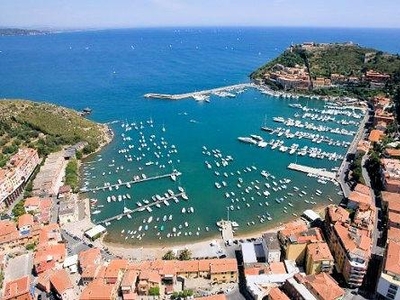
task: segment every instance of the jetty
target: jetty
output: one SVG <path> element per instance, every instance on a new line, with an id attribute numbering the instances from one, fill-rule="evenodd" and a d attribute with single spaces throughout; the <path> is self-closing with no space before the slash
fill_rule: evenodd
<path id="1" fill-rule="evenodd" d="M 231 222 L 230 221 L 226 221 L 222 224 L 221 229 L 222 230 L 221 232 L 223 241 L 226 243 L 227 242 L 229 242 L 233 240 L 233 227 Z"/>
<path id="2" fill-rule="evenodd" d="M 124 207 L 124 211 L 121 213 L 106 219 L 99 221 L 96 222 L 97 225 L 109 222 L 116 220 L 120 220 L 123 217 L 136 212 L 140 211 L 144 211 L 149 207 L 154 206 L 158 204 L 164 203 L 169 200 L 180 197 L 185 197 L 186 193 L 185 192 L 182 192 L 175 194 L 168 197 L 165 197 L 159 200 L 157 200 L 148 204 L 143 205 L 140 207 L 133 209 L 128 209 Z"/>
<path id="3" fill-rule="evenodd" d="M 177 94 L 168 94 L 152 93 L 148 93 L 143 96 L 146 98 L 164 99 L 175 100 L 179 100 L 204 96 L 208 96 L 212 94 L 224 92 L 228 92 L 238 90 L 242 90 L 246 88 L 254 88 L 257 86 L 253 83 L 241 83 L 243 84 L 239 84 L 221 87 L 207 90 L 191 92 L 187 93 Z"/>
<path id="4" fill-rule="evenodd" d="M 180 175 L 183 173 L 176 171 L 173 172 L 168 174 L 159 175 L 151 177 L 142 178 L 134 180 L 119 183 L 106 185 L 98 187 L 92 188 L 84 188 L 80 189 L 80 193 L 94 192 L 99 190 L 103 190 L 111 188 L 111 189 L 114 188 L 122 186 L 126 186 L 142 182 L 155 180 L 164 178 L 169 177 L 173 180 L 176 181 L 173 179 Z"/>
<path id="5" fill-rule="evenodd" d="M 303 172 L 309 174 L 314 174 L 314 175 L 328 178 L 332 180 L 336 179 L 336 173 L 334 172 L 327 171 L 324 169 L 311 167 L 298 164 L 294 163 L 290 163 L 287 168 L 293 170 Z"/>

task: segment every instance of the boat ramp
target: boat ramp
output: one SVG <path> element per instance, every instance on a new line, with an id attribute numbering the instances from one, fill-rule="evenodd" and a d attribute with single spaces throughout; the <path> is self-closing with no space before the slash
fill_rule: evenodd
<path id="1" fill-rule="evenodd" d="M 302 172 L 309 174 L 313 174 L 318 176 L 321 177 L 330 178 L 328 179 L 335 180 L 336 178 L 336 173 L 334 172 L 327 171 L 324 169 L 319 168 L 315 168 L 298 164 L 294 163 L 290 163 L 288 166 L 288 169 L 294 170 Z"/>
<path id="2" fill-rule="evenodd" d="M 169 94 L 149 93 L 144 95 L 144 97 L 149 98 L 165 99 L 174 100 L 179 100 L 189 98 L 194 98 L 204 96 L 209 96 L 209 95 L 223 92 L 227 92 L 239 90 L 242 90 L 246 88 L 254 88 L 256 87 L 254 83 L 241 83 L 243 84 L 239 84 L 222 87 L 206 90 L 187 93 L 179 94 Z"/>
<path id="3" fill-rule="evenodd" d="M 173 180 L 175 181 L 176 177 L 181 175 L 181 172 L 175 171 L 174 172 L 167 174 L 159 175 L 151 177 L 142 178 L 125 182 L 118 183 L 114 184 L 111 184 L 93 188 L 81 188 L 80 193 L 94 192 L 100 190 L 112 189 L 121 186 L 128 186 L 132 184 L 159 179 L 169 177 Z"/>

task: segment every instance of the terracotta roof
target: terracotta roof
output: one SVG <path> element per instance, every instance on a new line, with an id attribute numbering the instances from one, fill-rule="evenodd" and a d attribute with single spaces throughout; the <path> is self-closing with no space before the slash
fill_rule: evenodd
<path id="1" fill-rule="evenodd" d="M 99 265 L 87 265 L 86 267 L 82 269 L 81 277 L 84 278 L 89 278 L 93 279 L 98 277 L 97 276 L 101 268 L 106 268 Z"/>
<path id="2" fill-rule="evenodd" d="M 115 260 L 111 260 L 105 271 L 104 278 L 117 278 L 120 270 L 126 270 L 129 264 L 129 263 L 127 260 L 123 259 L 113 259 Z"/>
<path id="3" fill-rule="evenodd" d="M 378 142 L 384 134 L 385 133 L 380 130 L 377 130 L 375 129 L 371 131 L 369 137 L 369 141 L 374 142 Z"/>
<path id="4" fill-rule="evenodd" d="M 291 222 L 284 225 L 284 229 L 280 230 L 279 233 L 280 234 L 287 237 L 293 234 L 302 232 L 307 230 L 308 228 L 307 224 L 304 222 L 298 223 L 300 222 Z"/>
<path id="5" fill-rule="evenodd" d="M 139 280 L 145 280 L 149 282 L 158 283 L 162 282 L 161 281 L 161 277 L 158 273 L 157 271 L 146 270 L 142 270 L 139 275 Z"/>
<path id="6" fill-rule="evenodd" d="M 214 260 L 214 262 L 210 264 L 210 270 L 211 274 L 221 273 L 226 272 L 237 272 L 237 263 L 236 259 L 223 259 L 221 260 Z"/>
<path id="7" fill-rule="evenodd" d="M 314 294 L 318 295 L 318 299 L 323 300 L 335 300 L 341 298 L 345 293 L 344 291 L 330 275 L 324 272 L 318 273 L 320 274 L 306 276 L 306 286 L 309 286 Z"/>
<path id="8" fill-rule="evenodd" d="M 78 257 L 79 261 L 80 268 L 83 270 L 89 266 L 90 265 L 97 264 L 100 262 L 101 258 L 101 253 L 99 248 L 90 248 L 88 249 L 80 252 Z"/>
<path id="9" fill-rule="evenodd" d="M 18 218 L 18 228 L 21 228 L 25 226 L 32 226 L 34 225 L 33 216 L 30 214 L 27 213 L 22 215 Z"/>
<path id="10" fill-rule="evenodd" d="M 368 195 L 363 194 L 356 191 L 351 191 L 348 197 L 349 201 L 355 202 L 357 204 L 358 208 L 362 210 L 367 210 L 371 205 L 372 198 Z"/>
<path id="11" fill-rule="evenodd" d="M 389 192 L 385 191 L 382 191 L 382 200 L 387 203 L 389 211 L 399 212 L 400 214 L 400 194 L 396 193 Z"/>
<path id="12" fill-rule="evenodd" d="M 398 213 L 393 211 L 389 211 L 388 214 L 388 220 L 391 222 L 395 223 L 400 224 L 400 213 Z"/>
<path id="13" fill-rule="evenodd" d="M 135 300 L 137 297 L 137 293 L 131 292 L 127 293 L 123 293 L 123 300 Z"/>
<path id="14" fill-rule="evenodd" d="M 386 154 L 390 156 L 391 157 L 400 157 L 400 149 L 386 148 L 388 149 L 385 149 Z"/>
<path id="15" fill-rule="evenodd" d="M 121 283 L 121 287 L 124 286 L 130 286 L 134 284 L 135 284 L 136 280 L 138 276 L 138 272 L 136 270 L 130 269 L 131 270 L 127 270 L 124 275 Z"/>
<path id="16" fill-rule="evenodd" d="M 14 232 L 17 232 L 17 229 L 15 223 L 11 221 L 7 220 L 1 220 L 0 223 L 0 236 L 7 235 Z"/>
<path id="17" fill-rule="evenodd" d="M 71 281 L 69 276 L 65 270 L 66 269 L 60 269 L 62 270 L 58 270 L 50 276 L 50 281 L 55 290 L 61 295 L 62 294 L 67 290 L 69 289 L 73 289 L 73 285 Z"/>
<path id="18" fill-rule="evenodd" d="M 31 298 L 30 296 L 23 298 L 20 296 L 27 294 L 29 295 L 30 280 L 28 275 L 24 277 L 18 279 L 6 282 L 5 285 L 4 291 L 3 300 L 14 299 L 25 299 L 30 300 Z"/>
<path id="19" fill-rule="evenodd" d="M 352 228 L 353 233 L 348 230 L 350 229 L 346 227 L 337 222 L 334 226 L 335 230 L 337 233 L 339 238 L 347 251 L 351 252 L 357 251 L 360 256 L 361 254 L 359 250 L 364 251 L 364 256 L 369 257 L 370 251 L 369 251 L 371 244 L 371 239 L 363 234 L 361 234 L 363 231 Z"/>
<path id="20" fill-rule="evenodd" d="M 389 227 L 388 231 L 387 236 L 388 241 L 400 242 L 400 228 L 394 227 Z"/>
<path id="21" fill-rule="evenodd" d="M 371 196 L 371 189 L 367 186 L 359 183 L 355 186 L 354 191 L 355 191 L 365 195 Z"/>
<path id="22" fill-rule="evenodd" d="M 80 300 L 108 300 L 113 299 L 112 296 L 116 289 L 116 286 L 112 284 L 104 284 L 102 280 L 96 280 L 94 281 L 89 283 L 86 287 L 82 292 L 80 298 Z"/>
<path id="23" fill-rule="evenodd" d="M 194 273 L 198 272 L 199 268 L 199 266 L 198 261 L 194 260 L 185 260 L 183 261 L 178 261 L 176 262 L 177 272 L 186 273 Z"/>
<path id="24" fill-rule="evenodd" d="M 39 207 L 41 201 L 39 197 L 30 197 L 25 200 L 24 207 L 28 207 L 31 206 L 35 207 Z"/>
<path id="25" fill-rule="evenodd" d="M 387 248 L 385 266 L 384 265 L 384 270 L 387 274 L 388 273 L 400 276 L 400 244 L 392 241 L 389 241 Z"/>
<path id="26" fill-rule="evenodd" d="M 271 274 L 286 274 L 287 272 L 285 266 L 286 265 L 282 262 L 273 262 L 269 264 L 269 267 Z"/>
<path id="27" fill-rule="evenodd" d="M 327 213 L 330 218 L 332 223 L 336 223 L 337 221 L 344 222 L 348 221 L 349 219 L 349 212 L 345 209 L 342 207 L 335 205 L 329 205 L 327 208 Z"/>
<path id="28" fill-rule="evenodd" d="M 65 244 L 57 244 L 53 245 L 50 245 L 44 246 L 36 251 L 34 258 L 34 264 L 36 265 L 46 261 L 52 261 L 63 262 L 66 254 L 66 248 Z"/>
<path id="29" fill-rule="evenodd" d="M 275 287 L 270 290 L 268 297 L 269 300 L 290 300 L 290 298 L 277 287 Z"/>
<path id="30" fill-rule="evenodd" d="M 310 256 L 311 256 L 313 261 L 329 260 L 333 261 L 333 257 L 329 249 L 328 245 L 324 242 L 320 242 L 318 243 L 312 243 L 307 245 L 307 251 Z"/>
<path id="31" fill-rule="evenodd" d="M 36 282 L 36 286 L 47 293 L 49 293 L 51 288 L 50 285 L 50 279 L 51 275 L 56 271 L 54 270 L 51 269 L 39 274 Z"/>
<path id="32" fill-rule="evenodd" d="M 38 248 L 49 245 L 50 244 L 54 244 L 58 243 L 62 241 L 59 224 L 55 223 L 52 223 L 42 227 L 39 236 L 39 241 Z"/>

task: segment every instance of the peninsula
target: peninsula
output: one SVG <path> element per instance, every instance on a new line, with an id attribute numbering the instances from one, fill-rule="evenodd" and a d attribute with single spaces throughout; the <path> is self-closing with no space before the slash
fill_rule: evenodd
<path id="1" fill-rule="evenodd" d="M 250 78 L 257 83 L 267 85 L 274 90 L 281 90 L 332 96 L 353 96 L 364 99 L 385 92 L 394 93 L 396 85 L 400 83 L 400 56 L 386 53 L 372 48 L 365 48 L 353 43 L 320 43 L 308 42 L 289 46 L 284 52 L 274 59 L 251 73 Z"/>

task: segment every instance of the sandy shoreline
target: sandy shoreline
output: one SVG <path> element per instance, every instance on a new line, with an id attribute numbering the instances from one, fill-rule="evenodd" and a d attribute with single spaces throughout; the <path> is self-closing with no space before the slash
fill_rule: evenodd
<path id="1" fill-rule="evenodd" d="M 153 245 L 144 245 L 140 247 L 135 247 L 129 244 L 107 242 L 101 241 L 102 245 L 110 250 L 113 254 L 124 258 L 138 260 L 148 260 L 161 259 L 164 254 L 169 250 L 179 250 L 188 249 L 192 252 L 192 256 L 197 258 L 200 257 L 207 257 L 218 256 L 216 251 L 224 248 L 225 246 L 221 236 L 216 235 L 215 238 L 208 239 L 195 242 L 180 243 L 164 245 L 161 242 L 159 246 Z M 268 226 L 264 229 L 255 231 L 250 233 L 246 233 L 235 235 L 236 240 L 256 238 L 261 237 L 264 233 L 277 232 L 284 228 L 285 224 L 298 221 L 300 222 L 301 218 L 297 217 L 292 217 L 294 218 L 280 225 L 268 228 Z M 324 212 L 327 205 L 321 205 L 313 209 L 324 219 Z"/>

